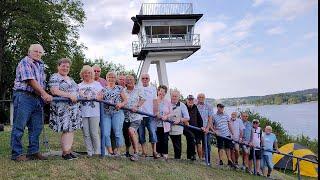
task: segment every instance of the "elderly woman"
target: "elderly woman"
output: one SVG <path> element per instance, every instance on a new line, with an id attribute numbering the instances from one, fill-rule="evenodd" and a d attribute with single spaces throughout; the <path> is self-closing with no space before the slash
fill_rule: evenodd
<path id="1" fill-rule="evenodd" d="M 130 158 L 130 160 L 135 161 L 139 160 L 138 159 L 138 144 L 137 131 L 140 125 L 142 120 L 142 116 L 136 113 L 129 112 L 130 111 L 125 111 L 125 118 L 123 134 L 124 134 L 126 146 L 126 154 L 129 154 L 130 143 L 130 139 L 133 147 L 134 153 Z M 140 109 L 140 108 L 143 104 L 145 101 L 145 96 L 143 90 L 135 85 L 135 79 L 133 75 L 129 75 L 127 76 L 126 77 L 127 87 L 125 88 L 125 92 L 128 98 L 128 102 L 127 107 L 131 109 L 135 112 Z"/>
<path id="2" fill-rule="evenodd" d="M 170 128 L 170 123 L 164 121 L 168 120 L 172 111 L 172 107 L 171 102 L 165 99 L 165 96 L 167 92 L 168 88 L 164 85 L 160 85 L 157 89 L 157 99 L 155 99 L 153 103 L 154 113 L 157 117 L 157 130 L 156 132 L 158 139 L 156 146 L 157 153 L 164 157 L 165 160 L 169 159 L 168 158 L 168 139 Z"/>
<path id="3" fill-rule="evenodd" d="M 104 120 L 103 126 L 104 132 L 103 136 L 105 136 L 105 142 L 109 155 L 119 155 L 118 149 L 123 145 L 122 141 L 123 136 L 122 131 L 124 119 L 124 114 L 122 110 L 119 108 L 121 108 L 127 104 L 127 98 L 125 94 L 124 90 L 122 86 L 116 85 L 116 80 L 117 78 L 115 73 L 114 72 L 110 72 L 106 74 L 107 83 L 106 87 L 102 90 L 102 98 L 106 101 L 117 105 L 115 107 L 111 106 L 105 106 L 105 112 L 103 122 Z M 110 136 L 111 132 L 111 127 L 115 135 L 116 143 L 116 148 L 112 149 Z"/>
<path id="4" fill-rule="evenodd" d="M 100 107 L 98 102 L 88 101 L 82 103 L 81 110 L 82 114 L 83 128 L 83 134 L 88 156 L 96 155 L 101 154 L 100 151 L 101 150 L 100 145 L 99 127 L 100 117 Z M 98 93 L 103 89 L 102 85 L 98 82 L 94 80 L 94 73 L 93 68 L 88 65 L 84 65 L 80 73 L 80 77 L 84 80 L 79 84 L 78 83 L 80 97 L 87 99 L 93 99 L 97 98 Z"/>
<path id="5" fill-rule="evenodd" d="M 58 73 L 53 74 L 50 78 L 49 83 L 50 91 L 52 95 L 57 96 L 69 98 L 72 102 L 52 102 L 50 109 L 50 116 L 49 127 L 56 132 L 62 132 L 61 138 L 62 158 L 66 160 L 71 160 L 77 158 L 72 152 L 71 148 L 73 143 L 74 131 L 82 128 L 82 119 L 80 109 L 80 103 L 77 103 L 77 98 L 79 90 L 78 86 L 72 78 L 68 76 L 70 70 L 71 62 L 69 58 L 63 58 L 58 61 Z"/>

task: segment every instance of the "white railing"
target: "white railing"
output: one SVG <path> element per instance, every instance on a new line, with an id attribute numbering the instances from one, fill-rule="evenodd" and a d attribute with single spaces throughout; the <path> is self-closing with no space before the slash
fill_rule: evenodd
<path id="1" fill-rule="evenodd" d="M 155 35 L 148 35 L 144 37 L 140 38 L 144 40 L 140 41 L 136 41 L 132 42 L 132 50 L 134 55 L 138 55 L 143 48 L 173 48 L 178 46 L 180 47 L 184 46 L 188 47 L 193 46 L 200 46 L 200 34 L 159 34 Z"/>
<path id="2" fill-rule="evenodd" d="M 193 12 L 193 7 L 192 3 L 143 3 L 141 6 L 140 13 L 138 14 L 143 15 L 175 15 L 188 14 L 192 14 Z"/>

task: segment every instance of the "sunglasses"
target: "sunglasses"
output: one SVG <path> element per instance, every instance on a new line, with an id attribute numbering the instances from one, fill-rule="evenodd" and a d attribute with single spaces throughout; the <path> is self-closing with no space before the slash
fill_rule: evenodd
<path id="1" fill-rule="evenodd" d="M 99 70 L 94 70 L 94 72 L 102 72 Z"/>
<path id="2" fill-rule="evenodd" d="M 259 122 L 253 122 L 253 124 L 259 124 Z"/>
<path id="3" fill-rule="evenodd" d="M 148 78 L 142 78 L 140 79 L 146 80 L 150 79 Z"/>

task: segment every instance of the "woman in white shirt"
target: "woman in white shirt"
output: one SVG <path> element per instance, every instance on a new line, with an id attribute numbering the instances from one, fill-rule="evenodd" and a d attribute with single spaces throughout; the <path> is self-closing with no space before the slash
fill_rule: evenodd
<path id="1" fill-rule="evenodd" d="M 100 143 L 99 129 L 100 115 L 100 107 L 98 102 L 90 101 L 84 101 L 81 105 L 81 109 L 83 120 L 83 131 L 84 139 L 88 155 L 89 156 L 101 154 Z M 88 65 L 84 65 L 80 73 L 80 77 L 84 80 L 79 84 L 78 83 L 80 97 L 87 99 L 93 99 L 97 98 L 97 95 L 103 88 L 100 83 L 94 80 L 94 73 L 93 68 Z"/>

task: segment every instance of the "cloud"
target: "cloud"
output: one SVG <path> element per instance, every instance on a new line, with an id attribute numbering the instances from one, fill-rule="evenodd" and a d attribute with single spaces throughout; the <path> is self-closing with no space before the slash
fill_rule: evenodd
<path id="1" fill-rule="evenodd" d="M 274 27 L 267 30 L 266 33 L 270 35 L 277 35 L 281 34 L 285 32 L 284 28 L 277 26 L 279 27 Z"/>
<path id="2" fill-rule="evenodd" d="M 272 7 L 271 8 L 265 15 L 270 17 L 276 20 L 283 20 L 290 21 L 303 14 L 310 11 L 312 8 L 317 7 L 318 1 L 316 0 L 267 0 L 269 1 L 263 0 L 254 0 L 253 3 L 252 7 L 260 7 L 263 5 L 269 5 Z"/>
<path id="3" fill-rule="evenodd" d="M 261 5 L 266 1 L 264 0 L 253 0 L 253 5 L 251 6 L 256 7 L 257 7 Z"/>
<path id="4" fill-rule="evenodd" d="M 311 32 L 304 34 L 303 37 L 304 40 L 317 39 L 318 35 L 318 33 L 314 32 Z"/>
<path id="5" fill-rule="evenodd" d="M 124 64 L 126 68 L 137 69 L 139 64 L 132 55 L 131 42 L 138 38 L 131 34 L 131 30 L 133 24 L 130 18 L 138 13 L 141 5 L 141 1 L 127 0 L 86 0 L 83 2 L 87 18 L 83 28 L 80 32 L 80 41 L 85 44 L 88 48 L 85 52 L 87 57 L 92 59 L 95 58 L 103 58 L 106 60 L 116 63 Z"/>
<path id="6" fill-rule="evenodd" d="M 267 61 L 262 61 L 262 59 L 246 59 L 236 58 L 232 55 L 227 56 L 220 56 L 218 61 L 211 62 L 210 65 L 206 63 L 193 67 L 191 72 L 186 72 L 185 67 L 186 62 L 180 62 L 176 64 L 172 64 L 168 65 L 168 72 L 170 85 L 180 89 L 183 95 L 191 94 L 195 94 L 199 92 L 204 92 L 208 97 L 215 98 L 263 95 L 288 91 L 293 91 L 301 89 L 301 87 L 310 88 L 318 87 L 318 63 L 313 57 L 304 57 L 286 61 L 280 60 L 272 60 L 278 62 L 273 64 Z"/>

